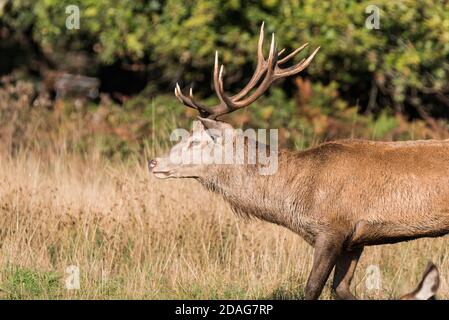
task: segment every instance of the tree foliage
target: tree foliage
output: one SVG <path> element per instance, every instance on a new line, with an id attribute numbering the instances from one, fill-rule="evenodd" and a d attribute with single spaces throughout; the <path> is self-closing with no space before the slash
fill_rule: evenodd
<path id="1" fill-rule="evenodd" d="M 67 15 L 64 9 L 74 1 L 67 0 L 15 0 L 6 2 L 0 11 L 1 25 L 9 30 L 9 37 L 28 35 L 44 54 L 51 57 L 76 52 L 83 52 L 94 58 L 94 65 L 88 65 L 91 71 L 102 65 L 129 65 L 146 72 L 159 90 L 167 93 L 173 83 L 179 81 L 185 86 L 193 83 L 196 91 L 204 96 L 211 95 L 211 72 L 215 50 L 219 51 L 221 60 L 227 65 L 227 85 L 230 90 L 237 89 L 249 78 L 256 59 L 255 51 L 260 23 L 265 20 L 267 33 L 276 32 L 279 47 L 292 49 L 308 41 L 311 49 L 321 45 L 321 50 L 306 73 L 317 86 L 336 86 L 337 93 L 349 107 L 357 105 L 361 111 L 376 112 L 387 109 L 422 117 L 447 115 L 449 106 L 449 1 L 377 0 L 376 5 L 380 10 L 380 29 L 367 29 L 364 23 L 370 14 L 365 11 L 370 1 L 269 0 L 257 1 L 232 0 L 228 1 L 208 0 L 166 0 L 134 1 L 86 0 L 78 1 L 81 13 L 80 30 L 68 30 L 65 26 Z M 69 63 L 62 58 L 59 65 Z M 287 83 L 286 88 L 295 88 Z"/>

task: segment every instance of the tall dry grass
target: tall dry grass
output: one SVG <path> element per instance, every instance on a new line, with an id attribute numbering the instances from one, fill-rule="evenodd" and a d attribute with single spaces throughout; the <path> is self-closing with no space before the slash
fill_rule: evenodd
<path id="1" fill-rule="evenodd" d="M 259 221 L 244 221 L 234 215 L 219 197 L 206 191 L 194 181 L 182 180 L 163 181 L 153 179 L 148 173 L 143 158 L 137 151 L 126 161 L 107 155 L 126 140 L 129 145 L 135 143 L 132 132 L 146 132 L 145 125 L 139 126 L 139 115 L 132 116 L 125 110 L 102 103 L 98 108 L 72 110 L 63 105 L 55 105 L 43 96 L 38 95 L 30 84 L 2 79 L 0 90 L 0 297 L 9 299 L 74 298 L 97 299 L 130 298 L 162 299 L 233 298 L 301 298 L 312 261 L 312 249 L 295 234 L 280 227 Z M 412 289 L 417 282 L 429 258 L 437 263 L 442 273 L 441 297 L 449 298 L 448 287 L 449 269 L 448 238 L 422 240 L 390 246 L 366 248 L 352 286 L 360 298 L 391 298 Z M 65 286 L 65 269 L 72 264 L 79 267 L 81 279 L 80 290 L 67 290 Z M 373 281 L 372 266 L 378 267 L 381 277 L 380 290 L 370 290 Z M 118 138 L 119 144 L 103 145 L 112 136 Z M 328 287 L 322 298 L 331 298 Z M 159 133 L 165 127 L 160 124 Z"/>
<path id="2" fill-rule="evenodd" d="M 312 249 L 293 233 L 280 227 L 259 221 L 245 221 L 233 215 L 221 199 L 205 191 L 195 181 L 159 181 L 149 176 L 145 167 L 139 163 L 129 164 L 108 161 L 96 156 L 83 157 L 67 154 L 40 155 L 36 153 L 19 153 L 13 157 L 0 156 L 0 289 L 4 298 L 75 298 L 98 299 L 125 298 L 150 299 L 245 298 L 301 298 L 307 275 L 311 266 Z M 355 292 L 362 298 L 390 298 L 410 290 L 418 281 L 428 259 L 434 260 L 440 268 L 443 279 L 440 296 L 448 299 L 449 254 L 447 238 L 421 240 L 396 245 L 367 248 L 363 256 L 354 281 Z M 81 274 L 81 289 L 68 291 L 64 286 L 65 268 L 70 265 L 79 266 Z M 367 269 L 371 265 L 378 266 L 381 273 L 381 290 L 368 290 L 371 276 Z M 324 298 L 331 298 L 329 288 L 325 288 Z"/>

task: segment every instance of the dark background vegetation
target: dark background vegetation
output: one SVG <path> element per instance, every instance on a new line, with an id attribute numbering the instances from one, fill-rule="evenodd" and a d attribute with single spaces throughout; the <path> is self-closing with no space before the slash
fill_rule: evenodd
<path id="1" fill-rule="evenodd" d="M 321 49 L 309 68 L 298 76 L 287 79 L 273 86 L 269 93 L 247 110 L 238 112 L 229 119 L 237 126 L 279 128 L 283 145 L 299 148 L 330 139 L 356 137 L 388 139 L 442 138 L 448 136 L 449 98 L 449 1 L 410 0 L 394 1 L 320 1 L 316 0 L 210 1 L 169 1 L 45 0 L 16 0 L 3 2 L 0 11 L 0 72 L 2 76 L 0 111 L 2 127 L 0 134 L 8 139 L 11 151 L 19 144 L 45 145 L 51 129 L 63 128 L 53 135 L 65 141 L 68 149 L 86 150 L 92 145 L 100 146 L 106 156 L 126 156 L 167 140 L 169 130 L 176 126 L 188 127 L 195 114 L 181 105 L 172 94 L 176 82 L 186 89 L 192 84 L 197 96 L 209 103 L 215 102 L 211 80 L 214 54 L 217 49 L 227 69 L 226 90 L 236 93 L 251 76 L 255 63 L 259 27 L 264 20 L 267 34 L 275 32 L 280 47 L 292 50 L 305 42 L 309 43 L 309 52 L 319 45 Z M 101 84 L 99 97 L 93 100 L 77 97 L 55 99 L 54 80 L 61 73 L 79 74 L 98 78 Z M 80 30 L 68 30 L 65 25 L 67 16 L 65 7 L 72 4 L 78 5 L 81 13 Z M 380 8 L 380 30 L 371 30 L 365 27 L 366 9 L 371 3 Z M 34 139 L 42 132 L 42 139 Z"/>

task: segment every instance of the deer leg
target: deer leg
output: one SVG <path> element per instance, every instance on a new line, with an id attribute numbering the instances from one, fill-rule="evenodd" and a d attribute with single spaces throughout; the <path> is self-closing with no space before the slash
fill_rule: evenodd
<path id="1" fill-rule="evenodd" d="M 363 251 L 363 247 L 348 251 L 343 251 L 337 259 L 334 275 L 333 283 L 332 288 L 334 293 L 338 299 L 347 300 L 354 300 L 358 299 L 350 292 L 350 285 L 358 262 L 361 255 Z"/>
<path id="2" fill-rule="evenodd" d="M 318 299 L 331 272 L 341 251 L 342 243 L 339 239 L 335 239 L 335 237 L 319 237 L 315 243 L 315 249 L 312 270 L 307 281 L 305 292 L 305 300 L 314 300 Z"/>

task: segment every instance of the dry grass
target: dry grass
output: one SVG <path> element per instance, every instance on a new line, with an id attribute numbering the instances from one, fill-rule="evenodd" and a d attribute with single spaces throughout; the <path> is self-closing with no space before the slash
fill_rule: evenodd
<path id="1" fill-rule="evenodd" d="M 118 160 L 124 149 L 133 156 L 140 153 L 149 129 L 142 116 L 108 104 L 104 100 L 97 108 L 76 110 L 64 102 L 54 105 L 44 96 L 33 99 L 36 94 L 31 84 L 2 78 L 0 89 L 0 298 L 16 299 L 69 298 L 102 299 L 125 298 L 150 299 L 245 298 L 268 298 L 291 299 L 302 298 L 304 286 L 311 266 L 312 249 L 297 236 L 283 228 L 259 221 L 244 221 L 234 216 L 220 198 L 207 192 L 194 181 L 163 181 L 152 179 L 141 163 Z M 418 280 L 429 258 L 440 266 L 443 279 L 440 297 L 449 298 L 447 278 L 449 280 L 448 238 L 440 238 L 366 249 L 355 277 L 354 288 L 360 298 L 390 298 L 411 290 Z M 157 137 L 168 136 L 175 122 L 158 115 L 154 119 L 163 119 L 162 123 L 151 123 L 151 149 L 165 146 Z M 81 274 L 81 290 L 66 291 L 64 283 L 66 268 L 71 265 L 79 266 Z M 367 290 L 367 268 L 371 265 L 379 266 L 382 282 L 380 290 Z M 414 124 L 401 122 L 401 132 L 411 132 L 414 137 Z M 332 298 L 327 287 L 322 298 Z"/>
<path id="2" fill-rule="evenodd" d="M 75 298 L 98 299 L 130 298 L 145 299 L 270 298 L 291 299 L 301 298 L 307 275 L 311 266 L 312 249 L 296 235 L 280 227 L 259 221 L 244 221 L 233 215 L 221 199 L 203 190 L 200 185 L 192 181 L 161 181 L 151 178 L 144 167 L 139 164 L 112 163 L 94 155 L 82 158 L 74 155 L 62 154 L 39 155 L 36 153 L 20 153 L 14 157 L 0 157 L 0 271 L 0 287 L 3 298 Z M 447 238 L 427 239 L 390 246 L 367 248 L 362 259 L 354 283 L 356 293 L 362 298 L 390 298 L 411 289 L 416 283 L 428 259 L 434 260 L 440 267 L 443 279 L 440 296 L 448 299 L 449 255 Z M 67 291 L 64 286 L 65 268 L 70 265 L 78 265 L 81 272 L 81 290 Z M 382 290 L 369 291 L 366 287 L 365 270 L 370 265 L 378 265 L 382 276 Z M 329 288 L 322 298 L 330 298 Z"/>

